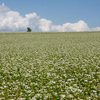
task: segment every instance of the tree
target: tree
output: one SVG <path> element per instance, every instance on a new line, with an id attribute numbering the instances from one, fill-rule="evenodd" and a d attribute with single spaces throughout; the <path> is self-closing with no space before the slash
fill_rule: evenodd
<path id="1" fill-rule="evenodd" d="M 27 27 L 27 32 L 31 32 L 32 31 L 30 27 Z"/>

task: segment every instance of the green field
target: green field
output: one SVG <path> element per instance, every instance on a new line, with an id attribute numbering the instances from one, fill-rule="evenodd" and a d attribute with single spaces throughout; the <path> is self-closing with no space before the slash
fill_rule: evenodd
<path id="1" fill-rule="evenodd" d="M 100 100 L 100 32 L 57 32 L 59 33 L 53 32 L 55 33 L 51 32 L 46 33 L 0 33 L 0 100 Z"/>

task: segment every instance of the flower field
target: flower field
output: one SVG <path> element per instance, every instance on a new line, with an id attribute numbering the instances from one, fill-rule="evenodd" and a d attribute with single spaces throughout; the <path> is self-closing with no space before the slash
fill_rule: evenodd
<path id="1" fill-rule="evenodd" d="M 52 32 L 45 33 L 47 32 L 43 33 L 0 33 L 0 100 L 100 100 L 100 32 L 64 32 L 60 33 Z"/>

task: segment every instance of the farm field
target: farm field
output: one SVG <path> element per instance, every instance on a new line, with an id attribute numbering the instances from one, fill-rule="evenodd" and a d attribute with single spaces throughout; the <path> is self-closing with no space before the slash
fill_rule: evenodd
<path id="1" fill-rule="evenodd" d="M 53 32 L 46 32 L 44 33 L 0 33 L 0 100 L 99 100 L 100 98 L 100 32 Z"/>

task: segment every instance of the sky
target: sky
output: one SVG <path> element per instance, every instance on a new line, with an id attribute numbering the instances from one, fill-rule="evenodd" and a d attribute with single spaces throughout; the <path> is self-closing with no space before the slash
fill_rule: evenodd
<path id="1" fill-rule="evenodd" d="M 0 0 L 0 32 L 23 32 L 27 31 L 27 27 L 29 27 L 35 32 L 49 32 L 54 31 L 54 32 L 74 31 L 100 31 L 100 9 L 100 0 Z"/>

